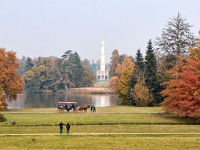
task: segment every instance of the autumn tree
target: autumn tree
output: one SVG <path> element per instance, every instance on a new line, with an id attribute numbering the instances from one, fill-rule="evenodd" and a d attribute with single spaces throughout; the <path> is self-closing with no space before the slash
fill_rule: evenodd
<path id="1" fill-rule="evenodd" d="M 184 116 L 191 117 L 196 116 L 200 114 L 200 41 L 197 46 L 193 48 L 189 49 L 190 53 L 190 58 L 184 57 L 179 58 L 180 61 L 177 64 L 174 68 L 169 71 L 169 72 L 173 78 L 173 79 L 169 81 L 164 83 L 166 86 L 166 90 L 162 91 L 162 95 L 166 97 L 164 100 L 165 101 L 161 104 L 165 107 L 166 110 L 177 113 L 178 116 Z"/>
<path id="2" fill-rule="evenodd" d="M 150 105 L 153 101 L 152 95 L 148 88 L 145 84 L 144 80 L 143 79 L 139 79 L 139 77 L 135 85 L 134 84 L 134 88 L 131 91 L 131 95 L 133 99 L 135 104 L 134 105 L 141 107 L 146 107 Z"/>
<path id="3" fill-rule="evenodd" d="M 82 86 L 87 87 L 92 86 L 94 83 L 96 79 L 96 78 L 93 74 L 91 69 L 89 63 L 83 63 L 83 68 L 84 72 L 83 73 Z"/>
<path id="4" fill-rule="evenodd" d="M 110 64 L 109 75 L 110 79 L 112 76 L 116 76 L 116 68 L 119 61 L 119 56 L 120 58 L 118 50 L 116 48 L 112 53 L 112 55 L 110 59 Z"/>
<path id="5" fill-rule="evenodd" d="M 110 78 L 109 85 L 115 93 L 117 93 L 117 89 L 119 80 L 119 77 L 118 76 L 114 76 Z"/>
<path id="6" fill-rule="evenodd" d="M 46 90 L 49 88 L 45 86 L 45 84 L 47 80 L 48 68 L 43 65 L 39 65 L 34 67 L 30 70 L 26 72 L 25 73 L 24 77 L 25 83 L 25 88 L 27 92 L 41 92 L 42 90 Z"/>
<path id="7" fill-rule="evenodd" d="M 50 56 L 52 57 L 41 57 L 35 58 L 34 63 L 34 67 L 30 70 L 26 72 L 25 73 L 24 77 L 25 81 L 25 90 L 28 92 L 40 92 L 49 90 L 55 92 L 59 90 L 62 90 L 64 87 L 63 83 L 60 82 L 60 73 L 57 66 L 58 66 L 60 58 L 54 57 Z"/>
<path id="8" fill-rule="evenodd" d="M 132 100 L 130 94 L 131 89 L 130 85 L 130 81 L 132 73 L 134 69 L 134 63 L 132 62 L 130 57 L 126 57 L 124 61 L 123 60 L 122 64 L 118 64 L 116 70 L 117 74 L 119 78 L 118 82 L 117 91 L 118 95 L 120 99 L 121 104 L 125 105 L 128 104 L 132 104 Z"/>
<path id="9" fill-rule="evenodd" d="M 199 40 L 196 46 L 197 47 L 193 47 L 189 48 L 189 51 L 190 53 L 189 57 L 194 60 L 199 60 L 200 58 L 200 40 Z"/>
<path id="10" fill-rule="evenodd" d="M 18 68 L 19 70 L 19 65 L 18 61 L 16 57 L 16 53 L 12 51 L 7 51 L 3 48 L 0 48 L 0 108 L 1 110 L 5 110 L 6 108 L 6 104 L 5 106 L 6 101 L 10 101 L 18 99 L 17 98 L 17 94 L 21 93 L 23 88 L 23 80 L 21 76 L 17 73 Z"/>
<path id="11" fill-rule="evenodd" d="M 163 29 L 161 37 L 157 37 L 156 46 L 157 44 L 158 48 L 157 50 L 160 52 L 161 56 L 161 60 L 160 65 L 162 65 L 163 69 L 171 69 L 175 64 L 178 58 L 180 58 L 176 56 L 187 56 L 188 54 L 188 48 L 195 45 L 196 39 L 192 32 L 190 31 L 192 26 L 188 23 L 187 23 L 185 18 L 182 17 L 180 13 L 178 13 L 178 15 L 169 20 L 166 26 L 167 27 Z"/>
<path id="12" fill-rule="evenodd" d="M 125 71 L 128 67 L 134 65 L 134 64 L 131 59 L 131 57 L 126 57 L 122 63 L 121 64 L 119 63 L 117 64 L 116 71 L 118 77 L 120 77 Z"/>

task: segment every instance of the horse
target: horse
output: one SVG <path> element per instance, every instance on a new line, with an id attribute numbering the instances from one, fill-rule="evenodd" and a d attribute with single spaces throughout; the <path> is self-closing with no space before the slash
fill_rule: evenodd
<path id="1" fill-rule="evenodd" d="M 94 113 L 95 111 L 96 113 L 96 107 L 95 106 L 91 106 L 90 109 L 90 111 Z"/>
<path id="2" fill-rule="evenodd" d="M 76 113 L 77 111 L 77 109 L 75 108 L 71 108 L 73 109 L 73 113 Z"/>
<path id="3" fill-rule="evenodd" d="M 80 106 L 76 109 L 79 110 L 81 112 L 87 112 L 87 109 L 91 107 L 88 105 L 84 106 Z"/>

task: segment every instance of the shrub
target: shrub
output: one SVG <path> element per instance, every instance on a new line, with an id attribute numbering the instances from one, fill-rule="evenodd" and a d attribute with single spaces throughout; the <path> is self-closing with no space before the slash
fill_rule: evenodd
<path id="1" fill-rule="evenodd" d="M 1 113 L 0 116 L 0 122 L 3 122 L 7 120 Z"/>

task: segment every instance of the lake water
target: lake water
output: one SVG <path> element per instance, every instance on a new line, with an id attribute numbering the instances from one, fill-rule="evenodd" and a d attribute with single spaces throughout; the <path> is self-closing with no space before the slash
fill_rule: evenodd
<path id="1" fill-rule="evenodd" d="M 98 95 L 99 94 L 83 94 L 79 95 L 75 94 L 56 93 L 28 93 L 26 94 L 19 94 L 17 100 L 10 103 L 9 104 L 8 108 L 11 109 L 31 108 L 52 108 L 57 107 L 57 104 L 59 101 L 64 102 L 64 101 L 69 102 L 76 102 L 78 103 L 77 106 L 88 105 L 93 105 L 97 107 L 111 106 L 115 106 L 119 105 L 119 99 L 117 95 L 111 94 L 106 95 L 102 94 Z"/>

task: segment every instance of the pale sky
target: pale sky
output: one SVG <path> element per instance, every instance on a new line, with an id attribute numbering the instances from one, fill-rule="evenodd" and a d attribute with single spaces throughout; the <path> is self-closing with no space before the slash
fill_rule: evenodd
<path id="1" fill-rule="evenodd" d="M 179 11 L 183 17 L 186 18 L 188 23 L 193 26 L 191 30 L 197 38 L 200 27 L 200 0 L 0 0 L 0 47 L 4 47 L 8 50 L 14 50 L 19 58 L 23 56 L 34 58 L 40 56 L 44 57 L 53 56 L 59 57 L 64 54 L 65 51 L 70 50 L 77 52 L 82 60 L 86 58 L 91 61 L 94 59 L 95 61 L 100 58 L 100 45 L 102 40 L 104 40 L 105 46 L 106 62 L 110 62 L 110 57 L 114 49 L 118 49 L 119 53 L 134 56 L 136 55 L 136 51 L 140 48 L 144 56 L 148 40 L 151 39 L 155 42 L 155 38 L 161 36 L 162 29 L 164 28 L 170 18 L 176 17 Z"/>

